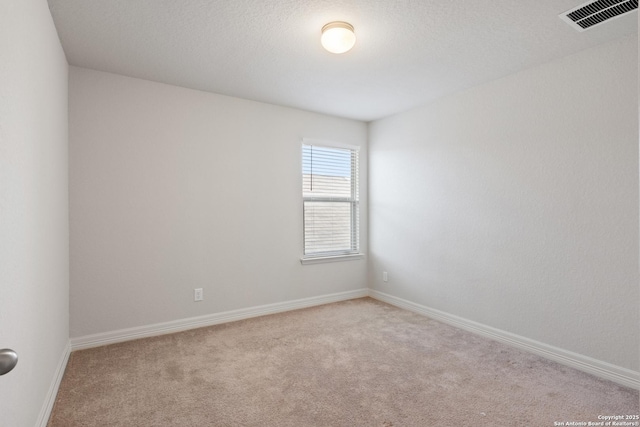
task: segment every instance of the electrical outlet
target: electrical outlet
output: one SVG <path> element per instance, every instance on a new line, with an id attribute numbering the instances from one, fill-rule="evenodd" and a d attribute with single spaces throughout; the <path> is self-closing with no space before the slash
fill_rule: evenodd
<path id="1" fill-rule="evenodd" d="M 383 282 L 388 282 L 388 273 L 385 271 L 383 271 L 382 276 Z"/>
<path id="2" fill-rule="evenodd" d="M 194 301 L 202 301 L 203 299 L 203 289 L 201 288 L 196 288 L 198 289 L 194 289 Z"/>

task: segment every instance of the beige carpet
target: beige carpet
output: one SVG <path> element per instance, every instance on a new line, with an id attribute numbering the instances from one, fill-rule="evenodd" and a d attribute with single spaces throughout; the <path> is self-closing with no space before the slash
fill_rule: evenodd
<path id="1" fill-rule="evenodd" d="M 96 426 L 344 426 L 554 426 L 554 422 L 597 421 L 599 415 L 639 414 L 638 392 L 432 320 L 370 299 L 355 300 L 76 352 L 72 354 L 61 385 L 49 427 Z"/>

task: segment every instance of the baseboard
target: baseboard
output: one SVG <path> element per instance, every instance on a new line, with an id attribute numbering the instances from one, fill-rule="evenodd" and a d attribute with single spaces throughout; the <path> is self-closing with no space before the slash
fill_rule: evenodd
<path id="1" fill-rule="evenodd" d="M 634 389 L 640 389 L 640 373 L 635 371 L 585 356 L 498 329 L 469 320 L 378 291 L 369 289 L 369 296 L 376 299 L 404 309 L 418 313 L 442 322 L 538 355 L 565 365 Z"/>
<path id="2" fill-rule="evenodd" d="M 463 318 L 378 291 L 369 289 L 357 290 L 246 308 L 168 322 L 85 336 L 71 339 L 60 364 L 39 420 L 45 420 L 36 425 L 44 427 L 54 403 L 57 390 L 69 356 L 70 351 L 79 350 L 187 330 L 304 308 L 368 296 L 395 306 L 415 312 L 445 323 L 538 355 L 565 365 L 640 391 L 640 373 L 635 371 L 585 356 Z"/>
<path id="3" fill-rule="evenodd" d="M 48 423 L 56 398 L 60 384 L 64 374 L 70 354 L 71 350 L 70 342 L 67 342 L 67 344 L 60 359 L 51 384 L 36 423 L 36 427 L 46 427 Z"/>
<path id="4" fill-rule="evenodd" d="M 256 317 L 336 302 L 352 299 L 365 297 L 369 295 L 369 289 L 360 289 L 358 290 L 350 291 L 319 296 L 252 307 L 173 321 L 84 336 L 71 339 L 71 351 L 79 350 L 143 338 L 171 333 Z"/>

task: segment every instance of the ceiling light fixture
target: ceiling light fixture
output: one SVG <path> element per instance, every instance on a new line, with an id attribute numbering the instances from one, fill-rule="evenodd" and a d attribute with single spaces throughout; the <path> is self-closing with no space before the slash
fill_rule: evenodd
<path id="1" fill-rule="evenodd" d="M 356 37 L 354 31 L 354 27 L 348 23 L 339 21 L 335 21 L 327 24 L 322 28 L 321 45 L 328 51 L 332 53 L 339 54 L 349 51 L 354 45 L 356 41 Z"/>

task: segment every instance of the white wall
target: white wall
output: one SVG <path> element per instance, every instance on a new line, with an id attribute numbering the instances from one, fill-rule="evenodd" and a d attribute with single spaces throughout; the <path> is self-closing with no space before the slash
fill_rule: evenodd
<path id="1" fill-rule="evenodd" d="M 70 67 L 70 115 L 71 337 L 77 337 L 260 305 L 363 288 L 367 286 L 366 260 L 302 266 L 299 261 L 302 251 L 301 138 L 308 137 L 362 146 L 362 194 L 366 195 L 367 124 L 79 68 Z M 204 288 L 205 301 L 193 302 L 193 288 Z M 366 230 L 366 196 L 362 199 L 362 230 Z M 366 233 L 362 232 L 364 252 L 367 248 Z"/>
<path id="2" fill-rule="evenodd" d="M 68 289 L 69 285 L 68 216 L 68 160 L 67 95 L 68 67 L 46 1 L 40 0 L 0 1 L 0 348 L 12 348 L 18 352 L 19 362 L 14 370 L 0 379 L 0 425 L 14 427 L 33 426 L 46 405 L 49 388 L 55 381 L 57 369 L 66 352 L 68 340 Z"/>
<path id="3" fill-rule="evenodd" d="M 370 158 L 370 282 L 374 289 L 483 324 L 633 370 L 639 370 L 638 205 L 638 155 L 637 40 L 634 35 L 461 93 L 424 107 L 372 123 L 369 142 Z M 389 282 L 382 282 L 381 271 L 388 270 Z"/>

